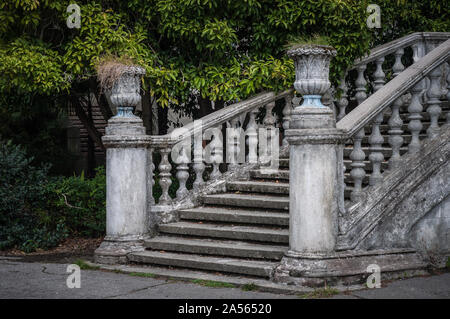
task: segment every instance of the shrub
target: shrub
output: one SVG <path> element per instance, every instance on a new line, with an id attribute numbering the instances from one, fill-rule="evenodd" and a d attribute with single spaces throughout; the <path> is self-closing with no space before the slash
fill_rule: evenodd
<path id="1" fill-rule="evenodd" d="M 45 196 L 45 186 L 49 165 L 37 167 L 30 165 L 34 158 L 28 158 L 25 151 L 22 147 L 14 145 L 10 142 L 0 142 L 0 249 L 16 246 L 26 251 L 31 251 L 38 247 L 47 248 L 56 244 L 66 235 L 62 226 L 57 224 L 56 228 L 53 231 L 39 224 L 39 219 L 35 212 L 40 210 L 41 199 Z"/>
<path id="2" fill-rule="evenodd" d="M 26 252 L 31 252 L 38 248 L 47 249 L 56 246 L 68 236 L 96 237 L 102 235 L 105 229 L 105 213 L 106 181 L 104 169 L 99 168 L 94 179 L 85 179 L 83 175 L 79 177 L 48 177 L 49 164 L 37 167 L 32 165 L 33 157 L 28 157 L 23 147 L 14 145 L 10 142 L 0 142 L 0 250 L 15 247 Z"/>
<path id="3" fill-rule="evenodd" d="M 63 177 L 53 179 L 47 186 L 47 208 L 46 215 L 41 215 L 41 221 L 50 222 L 54 222 L 58 220 L 63 223 L 71 235 L 86 237 L 97 237 L 103 235 L 105 229 L 106 209 L 106 179 L 104 167 L 98 167 L 94 178 L 90 179 L 85 178 L 83 173 L 81 176 Z"/>

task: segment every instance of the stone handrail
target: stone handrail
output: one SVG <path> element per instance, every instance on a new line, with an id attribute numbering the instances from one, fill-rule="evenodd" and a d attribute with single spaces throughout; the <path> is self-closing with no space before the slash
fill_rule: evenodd
<path id="1" fill-rule="evenodd" d="M 353 186 L 350 197 L 353 202 L 359 202 L 363 193 L 363 185 L 366 175 L 366 151 L 364 151 L 362 143 L 365 138 L 367 129 L 371 130 L 367 141 L 369 145 L 369 154 L 368 158 L 372 167 L 368 181 L 369 186 L 376 185 L 383 180 L 382 173 L 384 163 L 387 159 L 388 169 L 395 169 L 399 167 L 402 154 L 406 151 L 411 154 L 418 152 L 421 148 L 420 136 L 423 126 L 422 121 L 424 108 L 430 120 L 430 126 L 426 129 L 427 137 L 431 138 L 439 134 L 439 122 L 442 111 L 440 98 L 445 94 L 449 95 L 449 72 L 445 73 L 443 69 L 450 57 L 450 39 L 441 44 L 437 41 L 427 43 L 428 54 L 421 56 L 425 51 L 425 46 L 422 42 L 414 46 L 415 63 L 399 74 L 391 81 L 380 87 L 369 97 L 361 102 L 357 107 L 336 123 L 336 128 L 343 133 L 343 138 L 347 140 L 352 139 L 351 145 L 348 141 L 346 147 L 351 146 L 352 150 L 350 154 L 351 166 L 350 176 L 352 180 Z M 392 149 L 392 153 L 384 148 L 385 141 L 381 133 L 382 125 L 388 125 L 388 141 Z M 406 128 L 400 113 L 402 109 L 406 104 L 408 113 L 406 117 L 409 122 Z M 412 136 L 406 148 L 403 134 L 407 128 Z M 406 93 L 410 93 L 410 100 L 405 102 Z M 443 80 L 447 82 L 447 88 L 442 87 Z M 389 120 L 385 123 L 385 115 L 389 116 Z M 450 120 L 447 113 L 447 123 Z"/>
<path id="2" fill-rule="evenodd" d="M 402 61 L 406 48 L 411 47 L 414 53 L 413 60 L 415 61 L 422 56 L 422 52 L 416 48 L 425 43 L 436 42 L 442 42 L 450 38 L 450 32 L 419 32 L 408 35 L 372 49 L 369 55 L 356 60 L 354 64 L 344 75 L 340 82 L 339 88 L 341 93 L 341 97 L 335 101 L 339 109 L 338 120 L 342 119 L 346 114 L 346 110 L 350 100 L 356 100 L 357 104 L 361 104 L 372 92 L 375 92 L 383 86 L 388 80 L 386 77 L 384 68 L 390 69 L 392 77 L 394 77 L 401 73 L 405 68 L 404 61 Z M 373 82 L 369 79 L 367 69 L 370 64 L 374 64 L 377 68 L 372 75 Z M 388 55 L 393 55 L 396 62 L 392 65 L 386 66 L 385 60 Z M 351 71 L 357 74 L 356 80 L 352 84 L 348 75 Z M 347 94 L 350 86 L 355 88 L 355 94 L 351 99 Z"/>
<path id="3" fill-rule="evenodd" d="M 293 94 L 293 89 L 289 89 L 277 94 L 274 92 L 266 92 L 260 93 L 255 96 L 248 99 L 228 106 L 215 112 L 209 114 L 201 118 L 202 124 L 202 131 L 225 123 L 256 108 L 286 97 Z M 176 136 L 170 133 L 163 135 L 150 135 L 151 145 L 155 147 L 159 145 L 173 145 L 190 136 L 196 135 L 196 128 L 193 121 L 183 126 L 184 133 Z"/>
<path id="4" fill-rule="evenodd" d="M 420 41 L 431 40 L 439 40 L 444 41 L 450 38 L 450 32 L 417 32 L 405 36 L 382 45 L 378 46 L 371 50 L 369 55 L 356 60 L 354 64 L 351 69 L 356 69 L 360 65 L 365 64 L 376 61 L 378 59 L 394 53 L 398 50 L 401 49 L 412 46 L 414 44 Z"/>
<path id="5" fill-rule="evenodd" d="M 348 137 L 353 137 L 356 133 L 370 122 L 381 112 L 393 103 L 396 99 L 400 97 L 435 68 L 450 58 L 450 39 L 442 44 L 405 70 L 364 101 L 356 108 L 337 123 L 337 128 L 343 130 Z"/>

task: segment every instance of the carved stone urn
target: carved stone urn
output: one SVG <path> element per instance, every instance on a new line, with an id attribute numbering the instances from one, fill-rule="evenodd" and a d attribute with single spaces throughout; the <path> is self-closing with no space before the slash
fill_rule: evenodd
<path id="1" fill-rule="evenodd" d="M 326 107 L 322 104 L 321 99 L 322 95 L 329 89 L 331 84 L 329 80 L 329 67 L 331 59 L 336 55 L 336 51 L 332 46 L 308 44 L 306 45 L 301 45 L 287 51 L 287 55 L 294 60 L 295 70 L 295 79 L 294 86 L 295 90 L 303 96 L 303 104 L 299 107 Z"/>
<path id="2" fill-rule="evenodd" d="M 141 77 L 145 74 L 145 70 L 141 67 L 137 66 L 125 66 L 125 69 L 117 81 L 115 81 L 111 89 L 111 93 L 110 97 L 111 101 L 117 109 L 117 113 L 114 117 L 136 117 L 133 113 L 134 109 L 141 99 L 140 90 L 140 83 Z"/>

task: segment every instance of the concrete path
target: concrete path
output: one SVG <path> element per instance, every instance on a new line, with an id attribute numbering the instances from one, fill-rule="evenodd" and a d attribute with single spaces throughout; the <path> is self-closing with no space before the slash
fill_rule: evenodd
<path id="1" fill-rule="evenodd" d="M 23 262 L 13 259 L 0 258 L 0 299 L 17 298 L 94 298 L 98 299 L 119 298 L 161 298 L 190 299 L 217 298 L 236 299 L 299 298 L 299 296 L 267 293 L 255 291 L 244 291 L 238 288 L 211 288 L 192 283 L 152 278 L 138 277 L 118 273 L 94 270 L 81 270 L 81 288 L 68 288 L 66 282 L 70 274 L 66 272 L 68 264 L 54 263 Z M 333 296 L 333 298 L 450 298 L 450 272 L 445 274 L 428 277 L 423 277 L 397 281 L 389 283 L 386 288 L 357 291 L 350 294 L 341 294 Z"/>

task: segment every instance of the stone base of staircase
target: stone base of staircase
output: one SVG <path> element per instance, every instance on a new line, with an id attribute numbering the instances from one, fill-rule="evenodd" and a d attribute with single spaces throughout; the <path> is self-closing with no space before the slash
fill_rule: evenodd
<path id="1" fill-rule="evenodd" d="M 98 248 L 94 251 L 94 259 L 96 263 L 103 264 L 125 264 L 129 262 L 127 255 L 132 252 L 137 252 L 141 251 L 145 249 L 143 245 L 143 239 L 137 240 L 121 240 L 123 241 L 105 239 Z"/>
<path id="2" fill-rule="evenodd" d="M 152 277 L 161 279 L 181 281 L 194 282 L 208 281 L 231 284 L 237 287 L 241 287 L 250 286 L 254 289 L 263 292 L 287 294 L 303 294 L 313 292 L 315 288 L 303 286 L 297 286 L 274 282 L 267 279 L 236 275 L 202 271 L 197 270 L 155 266 L 131 264 L 115 264 L 115 265 L 87 262 L 87 264 L 94 267 L 98 267 L 103 270 L 135 275 L 138 274 L 145 274 Z M 364 285 L 353 285 L 351 286 L 337 286 L 333 288 L 341 292 L 360 290 L 366 288 Z"/>
<path id="3" fill-rule="evenodd" d="M 330 255 L 308 254 L 299 254 L 288 252 L 283 258 L 279 266 L 275 269 L 273 279 L 276 282 L 290 285 L 314 287 L 333 286 L 342 286 L 365 285 L 367 280 L 368 276 L 372 274 L 374 267 L 379 267 L 381 280 L 389 280 L 401 277 L 428 274 L 427 268 L 429 264 L 424 261 L 420 255 L 413 250 L 405 249 L 395 249 L 393 250 L 359 251 L 350 251 L 338 252 Z"/>

